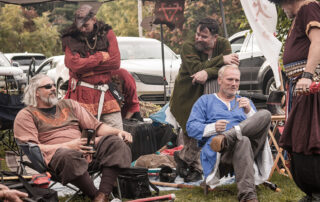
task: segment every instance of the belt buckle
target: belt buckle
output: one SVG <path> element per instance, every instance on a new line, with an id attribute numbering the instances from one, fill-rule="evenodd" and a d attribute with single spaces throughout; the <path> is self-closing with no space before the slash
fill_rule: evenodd
<path id="1" fill-rule="evenodd" d="M 94 89 L 98 89 L 99 91 L 99 85 L 97 84 L 92 85 L 94 86 Z"/>

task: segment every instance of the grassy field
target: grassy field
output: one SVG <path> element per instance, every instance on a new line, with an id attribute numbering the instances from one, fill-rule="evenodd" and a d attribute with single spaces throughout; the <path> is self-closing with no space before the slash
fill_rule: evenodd
<path id="1" fill-rule="evenodd" d="M 212 191 L 206 196 L 203 194 L 203 189 L 199 187 L 191 189 L 183 189 L 175 191 L 161 191 L 159 195 L 164 195 L 172 193 L 176 194 L 176 202 L 216 202 L 228 202 L 237 201 L 237 191 L 236 184 L 231 184 L 233 185 L 228 185 L 219 187 Z M 276 184 L 281 190 L 281 192 L 275 192 L 268 188 L 260 184 L 257 188 L 258 197 L 260 202 L 269 202 L 273 201 L 278 202 L 286 202 L 297 201 L 304 196 L 304 193 L 300 191 L 293 181 L 289 178 L 285 176 L 279 174 L 275 172 L 271 180 L 271 182 Z M 2 170 L 8 170 L 4 160 L 4 147 L 0 143 L 0 157 L 2 160 L 0 161 Z M 83 202 L 90 201 L 88 198 L 78 197 L 71 201 Z M 60 199 L 60 201 L 64 201 L 68 198 L 66 197 Z M 127 199 L 123 201 L 128 201 Z"/>
<path id="2" fill-rule="evenodd" d="M 203 189 L 199 187 L 191 189 L 183 189 L 175 191 L 161 191 L 159 195 L 164 195 L 174 193 L 176 196 L 176 202 L 237 202 L 237 191 L 236 184 L 231 184 L 233 185 L 228 185 L 219 187 L 212 191 L 206 196 L 203 194 Z M 292 180 L 285 176 L 275 173 L 270 181 L 274 183 L 282 190 L 280 192 L 276 192 L 268 188 L 263 185 L 259 185 L 257 188 L 258 197 L 260 202 L 293 202 L 297 201 L 303 197 L 304 193 L 299 190 Z M 84 198 L 78 197 L 72 201 L 79 201 L 83 202 L 90 201 L 88 198 Z M 60 198 L 61 201 L 65 201 L 67 198 Z M 123 201 L 129 201 L 124 199 Z"/>

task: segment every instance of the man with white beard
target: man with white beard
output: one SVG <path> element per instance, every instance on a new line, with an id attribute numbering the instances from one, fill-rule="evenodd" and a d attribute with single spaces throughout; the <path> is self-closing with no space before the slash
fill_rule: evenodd
<path id="1" fill-rule="evenodd" d="M 111 127 L 99 121 L 89 112 L 77 102 L 69 99 L 57 100 L 55 86 L 52 80 L 46 75 L 40 74 L 32 78 L 29 85 L 25 89 L 23 101 L 26 107 L 20 111 L 16 117 L 14 124 L 14 134 L 17 139 L 22 142 L 31 142 L 38 145 L 43 155 L 46 164 L 57 176 L 58 180 L 63 184 L 71 183 L 76 186 L 86 195 L 96 202 L 101 201 L 107 201 L 117 177 L 122 168 L 130 167 L 131 159 L 131 153 L 129 147 L 125 144 L 132 141 L 132 137 L 130 133 Z M 81 138 L 81 131 L 87 129 L 91 129 L 96 131 L 96 136 L 94 144 L 94 154 L 91 147 L 85 146 L 87 142 L 87 138 Z M 101 171 L 102 175 L 99 190 L 94 186 L 93 182 L 88 173 L 90 170 Z"/>

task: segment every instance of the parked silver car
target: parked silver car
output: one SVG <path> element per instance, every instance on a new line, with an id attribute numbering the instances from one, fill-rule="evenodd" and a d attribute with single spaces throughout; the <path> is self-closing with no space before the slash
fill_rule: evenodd
<path id="1" fill-rule="evenodd" d="M 0 91 L 7 90 L 14 91 L 18 91 L 23 89 L 26 84 L 26 80 L 24 76 L 23 72 L 20 68 L 11 66 L 10 62 L 7 59 L 4 55 L 4 54 L 0 52 Z"/>
<path id="2" fill-rule="evenodd" d="M 134 37 L 117 37 L 121 56 L 121 68 L 123 68 L 130 72 L 136 81 L 138 98 L 142 101 L 149 101 L 158 104 L 164 104 L 164 98 L 163 73 L 161 54 L 161 42 L 155 39 Z M 38 71 L 43 71 L 53 79 L 56 83 L 59 97 L 63 95 L 64 91 L 60 89 L 63 83 L 69 80 L 69 70 L 65 67 L 64 60 L 64 55 L 60 56 L 55 56 L 46 60 L 39 66 Z M 167 99 L 168 101 L 174 86 L 174 82 L 181 64 L 181 60 L 170 48 L 165 45 L 164 48 L 165 62 L 166 90 Z"/>

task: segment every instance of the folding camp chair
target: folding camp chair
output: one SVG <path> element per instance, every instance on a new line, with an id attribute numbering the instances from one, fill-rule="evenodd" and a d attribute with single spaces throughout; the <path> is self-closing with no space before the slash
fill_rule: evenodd
<path id="1" fill-rule="evenodd" d="M 13 123 L 15 118 L 17 114 L 24 106 L 24 105 L 21 101 L 21 95 L 10 95 L 8 94 L 0 93 L 0 131 L 1 129 L 0 136 L 0 140 L 4 146 L 8 148 L 13 152 L 18 155 L 17 149 L 13 136 Z"/>
<path id="2" fill-rule="evenodd" d="M 269 180 L 270 180 L 273 174 L 275 169 L 281 174 L 283 174 L 280 170 L 278 166 L 278 163 L 280 159 L 284 167 L 286 173 L 292 180 L 292 175 L 286 164 L 283 154 L 283 150 L 282 148 L 278 146 L 277 139 L 276 141 L 275 135 L 280 126 L 280 122 L 285 121 L 285 115 L 273 115 L 271 118 L 272 123 L 274 123 L 274 126 L 272 132 L 270 128 L 269 133 L 269 137 L 270 135 L 269 144 L 271 147 L 272 143 L 276 149 L 276 152 L 277 154 L 274 160 L 274 163 L 269 176 Z"/>
<path id="3" fill-rule="evenodd" d="M 20 150 L 20 165 L 22 174 L 26 173 L 25 166 L 29 167 L 38 172 L 41 173 L 49 172 L 50 173 L 52 177 L 51 178 L 54 182 L 48 187 L 51 188 L 56 184 L 58 183 L 57 179 L 56 174 L 49 169 L 46 165 L 44 160 L 40 149 L 38 145 L 33 143 L 27 143 L 21 142 L 18 140 L 16 140 L 18 146 Z M 68 202 L 78 194 L 81 191 L 76 188 L 67 184 L 66 186 L 76 192 L 72 197 L 67 200 Z M 23 159 L 23 153 L 27 156 L 30 161 L 31 162 L 25 161 Z"/>
<path id="4" fill-rule="evenodd" d="M 50 185 L 49 188 L 52 188 L 55 184 L 59 182 L 57 179 L 56 175 L 51 169 L 47 167 L 44 160 L 40 149 L 38 145 L 34 143 L 30 143 L 30 142 L 26 143 L 16 140 L 17 144 L 21 151 L 20 160 L 20 164 L 22 172 L 25 172 L 25 166 L 27 166 L 35 170 L 40 173 L 50 172 L 52 179 L 55 182 Z M 67 201 L 71 200 L 81 192 L 78 188 L 75 187 L 68 184 L 65 186 L 71 189 L 76 192 L 76 193 L 71 196 Z M 93 180 L 97 178 L 101 173 L 100 171 L 90 171 L 89 174 Z M 118 179 L 117 180 L 117 189 L 119 198 L 121 199 L 121 192 Z M 25 154 L 31 162 L 23 161 L 22 155 Z M 111 194 L 112 198 L 115 198 L 112 192 Z"/>

